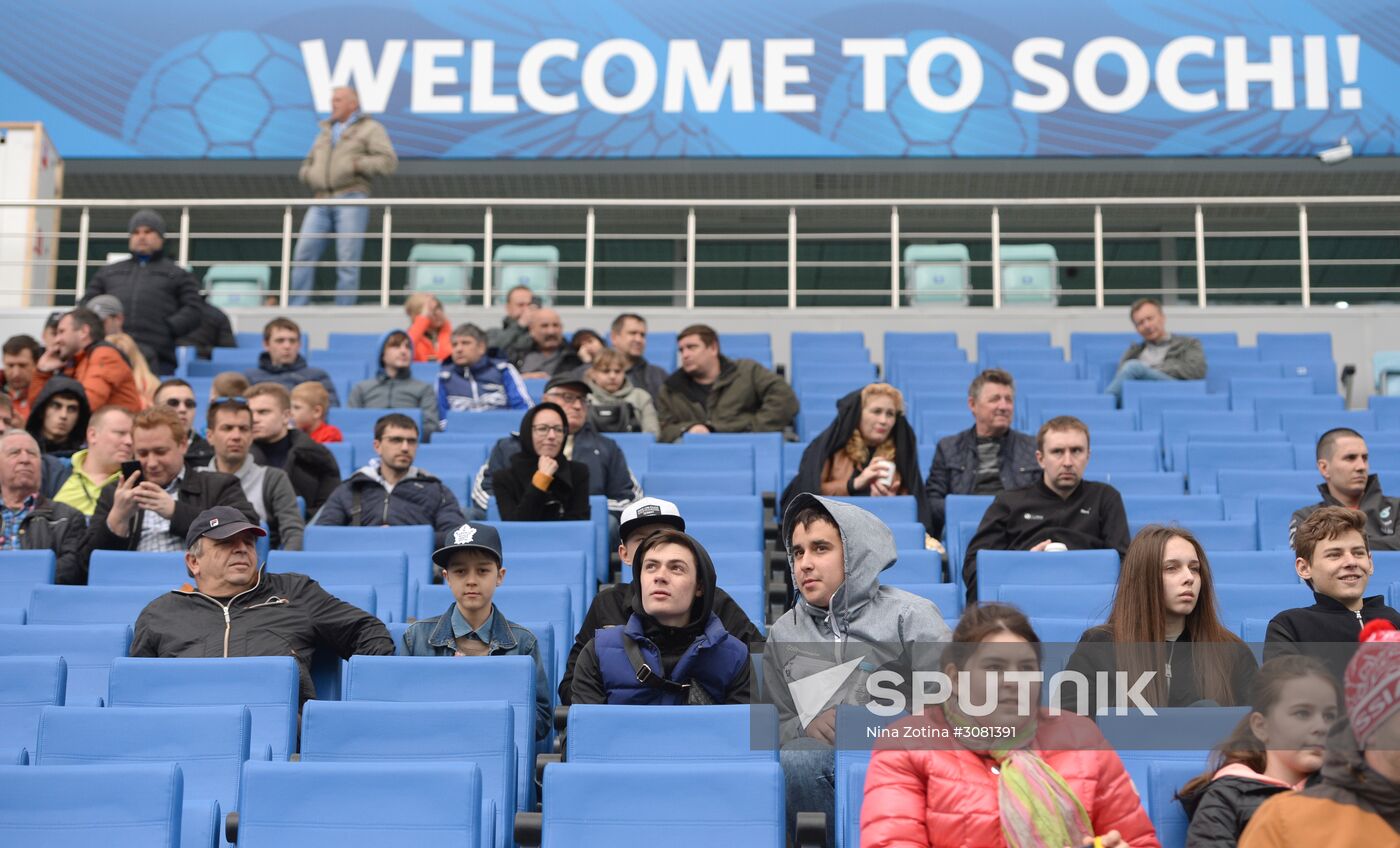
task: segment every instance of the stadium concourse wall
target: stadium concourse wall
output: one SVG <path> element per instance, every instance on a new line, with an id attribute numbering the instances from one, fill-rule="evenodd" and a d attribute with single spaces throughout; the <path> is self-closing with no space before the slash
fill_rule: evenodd
<path id="1" fill-rule="evenodd" d="M 652 330 L 673 332 L 695 322 L 709 323 L 720 332 L 770 332 L 775 363 L 788 363 L 790 332 L 862 331 L 874 362 L 882 362 L 884 332 L 958 332 L 959 344 L 975 361 L 977 332 L 1050 332 L 1053 343 L 1068 349 L 1071 332 L 1132 332 L 1126 308 L 1063 307 L 1059 308 L 898 308 L 703 308 L 647 307 L 640 309 Z M 1202 309 L 1190 304 L 1166 304 L 1168 327 L 1172 332 L 1237 332 L 1241 345 L 1253 345 L 1259 332 L 1331 332 L 1334 360 L 1340 366 L 1353 363 L 1357 369 L 1350 405 L 1364 407 L 1373 387 L 1372 356 L 1376 351 L 1400 349 L 1400 304 L 1349 307 L 1215 306 Z M 378 332 L 408 323 L 401 308 L 341 307 L 321 306 L 280 310 L 273 307 L 229 310 L 235 331 L 255 332 L 274 315 L 284 314 L 298 322 L 309 336 L 313 350 L 325 346 L 330 332 Z M 610 322 L 619 312 L 635 310 L 631 307 L 559 308 L 566 332 L 586 326 L 605 335 Z M 21 332 L 37 335 L 48 309 L 31 308 L 0 313 L 0 332 L 5 337 Z M 456 305 L 447 310 L 453 324 L 470 321 L 487 328 L 500 322 L 503 309 Z"/>

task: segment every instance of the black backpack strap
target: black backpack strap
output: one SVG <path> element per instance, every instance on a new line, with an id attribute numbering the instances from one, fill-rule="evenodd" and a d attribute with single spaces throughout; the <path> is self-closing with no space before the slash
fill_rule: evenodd
<path id="1" fill-rule="evenodd" d="M 625 652 L 636 676 L 638 683 L 650 688 L 662 689 L 685 697 L 689 696 L 690 684 L 681 684 L 668 679 L 654 671 L 645 661 L 636 642 L 628 634 L 622 633 L 621 638 Z"/>
<path id="2" fill-rule="evenodd" d="M 358 486 L 351 485 L 352 496 L 352 504 L 349 519 L 347 526 L 356 527 L 360 526 L 360 516 L 362 512 L 362 495 Z"/>

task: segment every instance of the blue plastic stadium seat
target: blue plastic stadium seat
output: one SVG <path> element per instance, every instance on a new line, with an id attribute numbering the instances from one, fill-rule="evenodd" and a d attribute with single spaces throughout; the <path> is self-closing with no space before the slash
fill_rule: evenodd
<path id="1" fill-rule="evenodd" d="M 999 601 L 1016 605 L 1029 616 L 1036 617 L 1091 619 L 1097 622 L 1105 621 L 1111 608 L 1116 588 L 1112 583 L 1077 585 L 1070 591 L 1058 592 L 1048 592 L 1044 584 L 1017 584 L 1003 583 L 997 587 L 995 598 Z"/>
<path id="2" fill-rule="evenodd" d="M 1246 520 L 1197 520 L 1181 522 L 1184 527 L 1192 532 L 1207 551 L 1257 551 L 1258 532 L 1253 518 Z M 1161 522 L 1130 520 L 1129 525 L 1130 534 L 1135 537 L 1145 525 Z"/>
<path id="3" fill-rule="evenodd" d="M 1091 443 L 1091 447 L 1087 471 L 1098 473 L 1131 472 L 1156 472 L 1160 470 L 1161 451 L 1155 444 L 1145 443 L 1137 445 L 1114 445 L 1096 446 Z"/>
<path id="4" fill-rule="evenodd" d="M 1313 381 L 1309 378 L 1291 377 L 1253 379 L 1236 377 L 1230 380 L 1229 391 L 1233 410 L 1253 412 L 1253 398 L 1263 396 L 1284 396 L 1290 394 L 1302 396 L 1310 396 L 1316 393 Z"/>
<path id="5" fill-rule="evenodd" d="M 34 656 L 30 657 L 0 657 L 0 750 L 24 749 L 31 752 L 35 750 L 41 711 L 48 706 L 62 706 L 65 702 L 67 679 L 67 664 L 61 656 Z"/>
<path id="6" fill-rule="evenodd" d="M 752 469 L 727 471 L 717 473 L 686 471 L 663 472 L 649 471 L 644 475 L 643 487 L 648 495 L 665 498 L 675 495 L 691 494 L 698 495 L 749 495 L 758 494 Z"/>
<path id="7" fill-rule="evenodd" d="M 918 437 L 920 442 L 935 444 L 944 437 L 958 433 L 968 429 L 970 425 L 967 410 L 958 411 L 924 411 L 920 413 L 918 425 Z"/>
<path id="8" fill-rule="evenodd" d="M 159 707 L 136 708 L 45 707 L 40 721 L 38 743 L 31 760 L 37 766 L 62 766 L 166 762 L 178 765 L 182 769 L 185 792 L 192 799 L 216 800 L 222 808 L 231 811 L 239 809 L 242 767 L 250 758 L 265 759 L 266 751 L 250 751 L 250 713 L 245 707 L 233 705 L 171 708 Z"/>
<path id="9" fill-rule="evenodd" d="M 285 760 L 296 748 L 299 686 L 299 669 L 295 658 L 286 657 L 181 658 L 119 658 L 113 661 L 109 684 L 108 707 L 153 707 L 170 708 L 217 705 L 244 705 L 251 714 L 251 750 L 258 751 L 268 745 L 274 759 Z"/>
<path id="10" fill-rule="evenodd" d="M 908 300 L 915 305 L 929 303 L 967 303 L 971 292 L 968 282 L 970 255 L 965 244 L 908 245 L 904 251 L 904 286 L 908 293 Z"/>
<path id="11" fill-rule="evenodd" d="M 1286 431 L 1285 423 L 1290 422 L 1299 412 L 1314 415 L 1329 413 L 1340 413 L 1344 411 L 1344 400 L 1340 394 L 1332 393 L 1307 396 L 1290 395 L 1278 396 L 1258 396 L 1253 399 L 1255 415 L 1258 428 L 1262 430 L 1282 429 Z"/>
<path id="12" fill-rule="evenodd" d="M 1068 584 L 1116 583 L 1119 571 L 1119 556 L 1115 550 L 1076 550 L 1060 552 L 1042 552 L 985 550 L 978 552 L 976 565 L 979 596 L 988 599 L 997 597 L 998 587 L 1003 584 L 1041 584 L 1058 586 Z"/>
<path id="13" fill-rule="evenodd" d="M 1049 644 L 1077 645 L 1085 631 L 1092 627 L 1102 624 L 1106 620 L 1107 614 L 1085 617 L 1032 616 L 1032 626 L 1042 643 Z M 1043 668 L 1047 673 L 1052 673 L 1049 668 Z"/>
<path id="14" fill-rule="evenodd" d="M 400 414 L 411 418 L 421 429 L 423 425 L 421 408 L 363 408 L 335 407 L 328 413 L 327 422 L 345 430 L 359 430 L 372 431 L 378 420 L 388 414 Z"/>
<path id="15" fill-rule="evenodd" d="M 91 556 L 88 579 L 88 586 L 131 586 L 175 588 L 192 580 L 186 570 L 183 552 L 154 552 L 95 550 Z"/>
<path id="16" fill-rule="evenodd" d="M 1256 522 L 1258 530 L 1257 548 L 1262 551 L 1291 549 L 1289 530 L 1293 513 L 1299 509 L 1319 502 L 1318 496 L 1288 495 L 1272 495 L 1262 494 L 1256 497 Z"/>
<path id="17" fill-rule="evenodd" d="M 890 582 L 885 584 L 914 594 L 933 602 L 944 619 L 951 623 L 962 613 L 962 599 L 965 594 L 955 583 L 898 583 Z"/>
<path id="18" fill-rule="evenodd" d="M 476 433 L 503 437 L 517 430 L 524 412 L 516 410 L 465 412 L 449 412 L 446 417 L 446 430 Z"/>
<path id="19" fill-rule="evenodd" d="M 404 553 L 408 559 L 410 579 L 431 580 L 433 576 L 431 554 L 435 546 L 435 532 L 431 525 L 410 525 L 379 527 L 340 527 L 320 525 L 308 525 L 305 531 L 303 547 L 305 551 L 348 551 L 359 552 L 383 550 Z"/>
<path id="20" fill-rule="evenodd" d="M 1244 584 L 1248 583 L 1290 585 L 1295 584 L 1299 581 L 1294 567 L 1295 559 L 1291 551 L 1260 550 L 1256 551 L 1213 551 L 1208 549 L 1207 553 L 1213 579 L 1216 583 L 1231 584 Z"/>
<path id="21" fill-rule="evenodd" d="M 698 521 L 687 521 L 687 532 L 698 540 L 710 552 L 737 552 L 762 550 L 764 530 L 762 521 L 726 521 L 720 522 Z"/>
<path id="22" fill-rule="evenodd" d="M 1180 803 L 1176 802 L 1176 795 L 1187 782 L 1201 773 L 1203 764 L 1196 761 L 1173 762 L 1165 761 L 1151 763 L 1148 780 L 1148 806 L 1158 838 L 1164 848 L 1181 848 L 1185 845 L 1189 821 Z"/>
<path id="23" fill-rule="evenodd" d="M 443 304 L 460 304 L 466 302 L 474 271 L 475 249 L 469 244 L 439 244 L 419 243 L 412 246 L 408 258 L 408 291 L 433 293 Z"/>
<path id="24" fill-rule="evenodd" d="M 597 582 L 586 555 L 578 551 L 507 551 L 503 564 L 508 570 L 508 584 L 513 587 L 534 586 L 566 587 L 571 592 L 573 621 L 581 622 L 585 610 L 596 592 Z M 430 615 L 440 614 L 439 610 Z"/>
<path id="25" fill-rule="evenodd" d="M 488 812 L 493 817 L 494 845 L 508 846 L 516 800 L 516 754 L 514 748 L 514 716 L 509 703 L 504 700 L 454 704 L 449 711 L 440 704 L 425 703 L 341 702 L 313 701 L 306 704 L 302 719 L 301 762 L 316 763 L 461 760 L 476 764 L 481 776 L 483 823 Z"/>
<path id="26" fill-rule="evenodd" d="M 132 638 L 131 625 L 0 625 L 0 657 L 62 656 L 67 666 L 66 704 L 82 706 L 98 705 L 107 698 L 109 670 L 114 659 L 127 656 Z"/>
<path id="27" fill-rule="evenodd" d="M 918 505 L 914 496 L 892 496 L 888 497 L 839 497 L 834 500 L 851 504 L 870 512 L 887 524 L 916 522 L 918 518 Z"/>
<path id="28" fill-rule="evenodd" d="M 1307 586 L 1301 582 L 1260 585 L 1226 583 L 1217 579 L 1215 587 L 1223 621 L 1240 621 L 1251 618 L 1270 619 L 1284 610 L 1312 605 L 1314 598 Z"/>
<path id="29" fill-rule="evenodd" d="M 207 299 L 210 305 L 223 309 L 234 308 L 257 308 L 261 306 L 266 295 L 272 292 L 272 268 L 263 264 L 221 264 L 208 267 L 203 280 L 203 288 L 208 291 Z"/>
<path id="30" fill-rule="evenodd" d="M 1148 395 L 1139 398 L 1136 406 L 1139 416 L 1139 424 L 1144 428 L 1163 429 L 1163 416 L 1166 411 L 1212 412 L 1223 414 L 1229 412 L 1229 397 L 1222 395 Z"/>
<path id="31" fill-rule="evenodd" d="M 1129 520 L 1144 523 L 1176 523 L 1189 524 L 1194 521 L 1220 521 L 1226 518 L 1222 497 L 1216 496 L 1194 495 L 1186 496 L 1155 496 L 1132 495 L 1122 497 Z"/>
<path id="32" fill-rule="evenodd" d="M 1010 244 L 1004 243 L 1000 246 L 1002 301 L 1004 305 L 1054 305 L 1058 303 L 1057 256 L 1055 248 L 1052 244 Z"/>
<path id="33" fill-rule="evenodd" d="M 637 765 L 551 764 L 544 771 L 543 845 L 553 848 L 612 848 L 619 845 L 666 845 L 670 848 L 711 848 L 716 845 L 779 848 L 784 844 L 785 819 L 783 773 L 778 763 L 702 763 Z M 726 811 L 722 816 L 695 816 L 695 809 Z M 646 797 L 647 815 L 637 816 L 637 799 Z"/>
<path id="34" fill-rule="evenodd" d="M 173 587 L 167 586 L 64 586 L 38 586 L 32 591 L 27 620 L 32 624 L 134 624 L 141 611 L 153 600 Z"/>
<path id="35" fill-rule="evenodd" d="M 688 521 L 737 521 L 764 520 L 762 497 L 755 495 L 741 497 L 689 496 L 679 495 L 669 499 L 678 507 L 682 516 Z"/>
<path id="36" fill-rule="evenodd" d="M 406 614 L 406 602 L 408 582 L 408 564 L 406 555 L 389 551 L 356 552 L 328 551 L 279 551 L 271 551 L 267 560 L 267 569 L 273 573 L 288 572 L 306 574 L 326 586 L 347 586 L 360 585 L 373 587 L 379 615 L 387 616 L 389 620 L 403 620 Z"/>
<path id="37" fill-rule="evenodd" d="M 1333 353 L 1331 333 L 1278 333 L 1260 332 L 1256 338 L 1256 343 L 1261 359 L 1266 360 L 1284 359 L 1303 355 L 1330 359 Z"/>
<path id="38" fill-rule="evenodd" d="M 867 762 L 853 763 L 835 775 L 837 783 L 835 808 L 837 848 L 857 848 L 860 843 L 860 821 L 864 790 L 868 766 Z"/>
<path id="39" fill-rule="evenodd" d="M 1254 514 L 1254 505 L 1256 498 L 1262 495 L 1280 495 L 1291 496 L 1303 503 L 1311 503 L 1317 501 L 1317 487 L 1321 479 L 1316 470 L 1279 470 L 1261 468 L 1257 469 L 1223 469 L 1217 472 L 1217 489 L 1224 500 L 1228 517 L 1245 517 Z"/>
<path id="40" fill-rule="evenodd" d="M 735 445 L 748 445 L 753 449 L 752 464 L 756 477 L 756 483 L 763 492 L 781 493 L 782 485 L 780 481 L 783 434 L 776 432 L 758 433 L 722 433 L 688 434 L 683 437 L 681 444 L 685 446 L 693 445 L 701 447 L 729 447 Z M 647 461 L 642 471 L 652 470 L 651 459 L 655 446 L 647 450 Z M 669 466 L 654 469 L 661 471 L 677 470 Z M 733 460 L 742 466 L 741 458 L 736 454 Z M 708 465 L 693 465 L 695 469 L 708 468 Z M 634 474 L 638 473 L 637 469 L 631 468 Z"/>
<path id="41" fill-rule="evenodd" d="M 1080 375 L 1077 363 L 1062 361 L 1051 358 L 1036 358 L 1035 353 L 1027 353 L 1017 356 L 1014 351 L 1003 351 L 999 357 L 989 362 L 985 360 L 978 365 L 984 368 L 1000 368 L 1009 372 L 1017 382 L 1024 380 L 1077 380 Z"/>
<path id="42" fill-rule="evenodd" d="M 683 759 L 689 762 L 778 762 L 778 721 L 776 708 L 767 703 L 749 706 L 727 705 L 663 707 L 649 706 L 577 705 L 569 709 L 566 761 L 570 764 L 644 764 Z"/>
<path id="43" fill-rule="evenodd" d="M 1198 442 L 1193 440 L 1187 446 L 1187 469 L 1188 483 L 1193 494 L 1211 494 L 1217 491 L 1217 473 L 1221 470 L 1240 470 L 1261 469 L 1288 470 L 1292 464 L 1293 452 L 1291 445 L 1281 444 L 1253 444 Z"/>
<path id="44" fill-rule="evenodd" d="M 596 550 L 595 525 L 590 521 L 549 522 L 545 533 L 540 522 L 525 522 L 493 521 L 492 525 L 498 530 L 506 563 L 510 562 L 513 554 L 522 553 L 567 552 L 582 552 L 600 582 L 606 582 L 608 563 L 599 563 Z"/>
<path id="45" fill-rule="evenodd" d="M 0 844 L 65 848 L 100 845 L 109 848 L 179 848 L 181 844 L 181 812 L 184 801 L 181 769 L 169 763 L 140 765 L 93 765 L 45 768 L 33 766 L 0 766 Z"/>
<path id="46" fill-rule="evenodd" d="M 1114 486 L 1123 496 L 1134 495 L 1180 495 L 1185 493 L 1185 475 L 1180 472 L 1114 472 L 1106 473 L 1090 472 L 1085 474 L 1085 479 L 1107 483 Z"/>
<path id="47" fill-rule="evenodd" d="M 244 803 L 239 817 L 238 844 L 274 848 L 346 848 L 372 845 L 451 844 L 474 847 L 481 845 L 481 775 L 475 764 L 463 762 L 285 763 L 249 762 L 244 772 Z"/>
<path id="48" fill-rule="evenodd" d="M 1208 390 L 1211 394 L 1228 394 L 1232 381 L 1239 379 L 1264 379 L 1275 380 L 1284 377 L 1282 364 L 1276 362 L 1246 361 L 1211 363 L 1208 368 L 1206 382 Z"/>
<path id="49" fill-rule="evenodd" d="M 976 336 L 978 359 L 984 358 L 989 351 L 1008 348 L 1029 349 L 1043 349 L 1051 347 L 1051 334 L 1047 332 L 1019 332 L 979 331 Z"/>
<path id="50" fill-rule="evenodd" d="M 902 549 L 897 551 L 897 561 L 880 574 L 881 583 L 913 583 L 918 584 L 944 582 L 942 555 L 935 551 L 919 548 L 917 549 Z"/>
<path id="51" fill-rule="evenodd" d="M 344 701 L 430 702 L 458 702 L 507 701 L 511 704 L 516 762 L 516 810 L 530 809 L 533 802 L 533 770 L 535 741 L 535 668 L 531 658 L 522 656 L 462 657 L 447 663 L 436 657 L 388 657 L 354 656 L 345 671 Z"/>
<path id="52" fill-rule="evenodd" d="M 28 607 L 32 590 L 36 587 L 53 583 L 55 574 L 55 556 L 52 550 L 17 550 L 0 552 L 0 607 Z"/>

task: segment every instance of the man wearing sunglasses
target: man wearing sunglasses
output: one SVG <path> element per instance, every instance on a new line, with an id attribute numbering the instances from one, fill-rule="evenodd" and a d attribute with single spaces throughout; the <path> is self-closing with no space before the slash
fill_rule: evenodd
<path id="1" fill-rule="evenodd" d="M 195 420 L 197 402 L 194 390 L 184 379 L 172 378 L 162 382 L 155 393 L 153 406 L 166 406 L 174 411 L 189 435 L 189 441 L 186 453 L 186 462 L 195 467 L 202 467 L 207 465 L 214 459 L 214 450 L 211 444 L 195 430 Z"/>

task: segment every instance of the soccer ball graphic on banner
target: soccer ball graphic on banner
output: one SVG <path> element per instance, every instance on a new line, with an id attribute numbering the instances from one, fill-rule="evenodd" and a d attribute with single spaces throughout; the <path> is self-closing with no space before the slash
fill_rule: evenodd
<path id="1" fill-rule="evenodd" d="M 300 157 L 315 138 L 317 118 L 299 53 L 291 43 L 250 31 L 225 31 L 186 41 L 157 59 L 140 79 L 126 106 L 123 127 L 124 139 L 143 154 L 165 157 Z"/>
<path id="2" fill-rule="evenodd" d="M 824 99 L 820 125 L 821 134 L 855 153 L 863 155 L 953 157 L 988 155 L 1028 155 L 1034 152 L 1038 130 L 1036 116 L 1011 109 L 1013 89 L 1011 69 L 996 52 L 965 36 L 955 36 L 971 45 L 983 62 L 984 80 L 980 95 L 968 109 L 951 113 L 931 112 L 915 100 L 907 81 L 907 56 L 886 60 L 886 110 L 865 112 L 863 61 L 851 58 Z M 929 73 L 934 90 L 946 97 L 958 89 L 962 74 L 959 64 L 946 53 L 935 58 Z M 916 31 L 904 35 L 910 54 L 926 40 L 953 35 L 943 31 Z"/>

